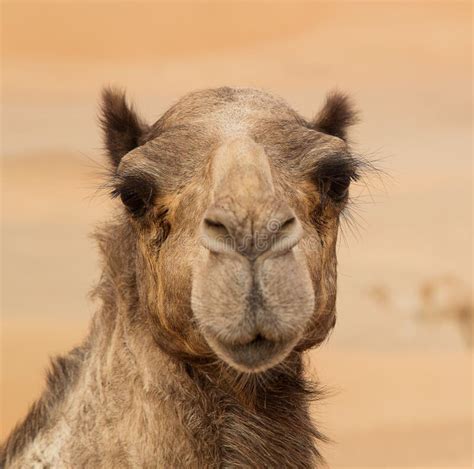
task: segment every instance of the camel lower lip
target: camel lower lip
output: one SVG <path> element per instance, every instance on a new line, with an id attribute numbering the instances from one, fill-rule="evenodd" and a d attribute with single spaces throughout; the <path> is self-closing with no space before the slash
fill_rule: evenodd
<path id="1" fill-rule="evenodd" d="M 286 348 L 286 343 L 272 341 L 258 336 L 257 338 L 245 344 L 231 344 L 219 342 L 214 344 L 219 351 L 234 364 L 247 370 L 252 371 L 257 371 L 266 368 L 279 361 L 277 357 L 281 356 Z"/>

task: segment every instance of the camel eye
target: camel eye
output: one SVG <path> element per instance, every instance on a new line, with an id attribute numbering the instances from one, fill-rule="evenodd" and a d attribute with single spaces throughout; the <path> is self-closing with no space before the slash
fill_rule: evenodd
<path id="1" fill-rule="evenodd" d="M 313 180 L 317 185 L 320 191 L 323 200 L 328 201 L 332 201 L 336 203 L 342 203 L 346 201 L 348 197 L 350 182 L 358 180 L 357 161 L 350 156 L 338 156 L 328 158 L 318 161 L 315 173 L 313 175 Z"/>
<path id="2" fill-rule="evenodd" d="M 151 205 L 153 197 L 153 187 L 145 182 L 143 181 L 123 181 L 112 193 L 112 197 L 119 197 L 130 214 L 137 218 L 143 216 Z"/>
<path id="3" fill-rule="evenodd" d="M 349 175 L 343 175 L 332 179 L 326 182 L 325 186 L 327 187 L 327 195 L 336 202 L 340 202 L 347 198 L 348 195 L 351 178 Z"/>
<path id="4" fill-rule="evenodd" d="M 141 216 L 145 213 L 146 209 L 146 202 L 141 196 L 141 195 L 133 191 L 128 190 L 124 190 L 120 192 L 120 197 L 123 203 L 132 214 L 137 217 Z"/>

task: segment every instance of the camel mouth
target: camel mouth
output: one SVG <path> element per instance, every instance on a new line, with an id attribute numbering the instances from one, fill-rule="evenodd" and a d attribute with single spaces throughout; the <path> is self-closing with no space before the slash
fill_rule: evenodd
<path id="1" fill-rule="evenodd" d="M 292 348 L 292 342 L 275 341 L 267 338 L 258 333 L 253 339 L 244 343 L 226 343 L 217 339 L 207 340 L 218 356 L 220 356 L 227 363 L 240 371 L 254 373 L 262 372 L 280 363 L 288 354 Z"/>

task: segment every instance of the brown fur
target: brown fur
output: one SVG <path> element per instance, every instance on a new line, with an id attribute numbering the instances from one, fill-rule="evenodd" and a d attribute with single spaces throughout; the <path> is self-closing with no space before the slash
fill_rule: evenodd
<path id="1" fill-rule="evenodd" d="M 122 157 L 143 142 L 142 136 L 148 131 L 148 126 L 144 124 L 132 108 L 126 102 L 125 94 L 106 88 L 102 94 L 102 110 L 100 123 L 105 132 L 105 147 L 110 160 L 113 167 L 117 167 Z"/>
<path id="2" fill-rule="evenodd" d="M 324 439 L 311 422 L 308 409 L 311 401 L 322 393 L 304 378 L 302 352 L 321 343 L 335 323 L 336 266 L 335 247 L 340 214 L 347 202 L 346 185 L 358 176 L 360 164 L 343 141 L 320 131 L 344 137 L 344 127 L 352 122 L 344 98 L 331 97 L 316 123 L 308 123 L 281 101 L 259 91 L 224 88 L 188 94 L 149 129 L 126 104 L 122 93 L 105 92 L 102 115 L 106 144 L 113 168 L 110 183 L 114 195 L 120 196 L 127 209 L 96 233 L 103 261 L 103 275 L 93 295 L 101 300 L 101 310 L 95 315 L 87 341 L 64 358 L 54 362 L 46 391 L 2 447 L 0 460 L 9 467 L 47 466 L 82 467 L 310 467 L 323 463 L 315 441 Z M 277 237 L 265 238 L 265 253 L 251 248 L 244 251 L 210 251 L 201 245 L 203 230 L 209 229 L 212 243 L 214 225 L 205 226 L 205 218 L 216 214 L 224 219 L 226 235 L 241 239 L 246 228 L 259 235 L 267 229 L 264 222 L 276 218 L 295 235 L 296 247 L 282 248 Z M 250 348 L 242 362 L 228 354 L 226 348 L 248 343 L 256 329 L 279 350 Z M 291 225 L 284 225 L 287 216 L 295 217 Z"/>
<path id="3" fill-rule="evenodd" d="M 357 123 L 358 118 L 357 113 L 354 109 L 350 99 L 347 95 L 338 92 L 334 92 L 328 95 L 325 105 L 315 118 L 310 124 L 311 128 L 328 134 L 333 135 L 345 140 L 347 136 L 347 128 Z"/>

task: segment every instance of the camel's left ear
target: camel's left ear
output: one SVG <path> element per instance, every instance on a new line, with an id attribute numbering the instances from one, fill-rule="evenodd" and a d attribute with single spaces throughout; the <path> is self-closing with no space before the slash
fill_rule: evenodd
<path id="1" fill-rule="evenodd" d="M 346 141 L 347 135 L 347 128 L 352 125 L 358 122 L 358 113 L 355 109 L 350 98 L 346 94 L 339 92 L 332 92 L 327 96 L 325 105 L 313 120 L 309 124 L 312 129 L 332 135 L 340 138 Z"/>
<path id="2" fill-rule="evenodd" d="M 149 128 L 139 117 L 134 110 L 132 106 L 127 103 L 124 92 L 115 89 L 105 88 L 102 93 L 100 118 L 100 122 L 104 135 L 104 142 L 110 161 L 115 169 L 120 163 L 123 156 L 135 148 L 143 143 L 143 137 Z"/>

